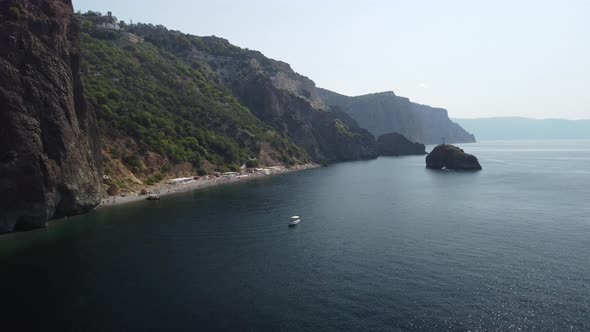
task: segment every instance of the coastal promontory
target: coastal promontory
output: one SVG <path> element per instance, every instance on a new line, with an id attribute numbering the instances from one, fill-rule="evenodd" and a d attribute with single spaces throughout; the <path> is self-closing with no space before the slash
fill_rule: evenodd
<path id="1" fill-rule="evenodd" d="M 411 141 L 401 134 L 393 132 L 393 133 L 381 134 L 377 140 L 377 148 L 379 155 L 384 156 L 418 155 L 422 155 L 426 154 L 425 145 L 420 143 Z"/>
<path id="2" fill-rule="evenodd" d="M 432 169 L 442 169 L 444 168 L 452 170 L 481 170 L 482 168 L 476 156 L 464 152 L 464 150 L 449 144 L 442 144 L 435 147 L 426 157 L 426 167 Z"/>
<path id="3" fill-rule="evenodd" d="M 356 121 L 360 127 L 365 128 L 376 137 L 391 132 L 398 132 L 410 140 L 427 144 L 437 144 L 441 137 L 445 137 L 448 143 L 468 143 L 475 142 L 475 137 L 459 125 L 451 120 L 446 109 L 432 107 L 415 103 L 404 97 L 398 96 L 391 91 L 352 97 L 339 94 L 329 90 L 317 88 L 317 94 L 328 105 L 338 107 Z"/>

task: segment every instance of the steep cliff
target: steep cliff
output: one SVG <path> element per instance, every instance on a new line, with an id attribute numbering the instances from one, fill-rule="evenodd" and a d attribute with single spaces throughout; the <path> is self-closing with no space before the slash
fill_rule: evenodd
<path id="1" fill-rule="evenodd" d="M 375 139 L 369 132 L 359 127 L 354 120 L 326 106 L 318 95 L 314 82 L 307 78 L 294 72 L 288 64 L 267 58 L 259 52 L 239 48 L 220 38 L 214 37 L 197 37 L 166 29 L 160 26 L 144 25 L 139 24 L 129 28 L 132 32 L 144 38 L 145 41 L 174 54 L 202 72 L 208 79 L 232 94 L 258 118 L 306 150 L 314 161 L 333 161 L 376 157 Z"/>
<path id="2" fill-rule="evenodd" d="M 71 0 L 54 1 L 4 0 L 0 4 L 0 232 L 41 227 L 52 217 L 80 213 L 93 208 L 100 202 L 100 161 L 97 130 L 94 115 L 87 105 L 79 73 L 80 57 L 78 25 L 74 17 Z"/>
<path id="3" fill-rule="evenodd" d="M 339 107 L 357 121 L 360 126 L 368 130 L 376 136 L 391 132 L 398 132 L 411 140 L 426 144 L 432 144 L 441 143 L 443 136 L 449 142 L 475 142 L 475 137 L 466 131 L 459 125 L 450 120 L 447 110 L 414 103 L 407 98 L 397 96 L 392 92 L 387 92 L 371 94 L 354 97 L 345 96 L 325 89 L 318 88 L 318 95 L 326 104 Z"/>

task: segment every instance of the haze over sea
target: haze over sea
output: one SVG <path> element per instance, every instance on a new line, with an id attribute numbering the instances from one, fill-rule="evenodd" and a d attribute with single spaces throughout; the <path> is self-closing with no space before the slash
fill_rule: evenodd
<path id="1" fill-rule="evenodd" d="M 485 170 L 474 173 L 427 170 L 424 166 L 424 157 L 384 157 L 374 160 L 336 164 L 332 166 L 166 197 L 158 202 L 143 202 L 99 210 L 95 213 L 50 223 L 47 229 L 0 236 L 0 278 L 3 301 L 13 311 L 30 318 L 19 322 L 19 326 L 84 330 L 142 330 L 150 328 L 293 330 L 504 330 L 590 330 L 590 204 L 590 140 L 563 140 L 559 141 L 492 141 L 460 146 L 477 156 Z M 287 228 L 290 215 L 301 215 L 302 221 L 297 227 Z M 21 315 L 10 315 L 2 319 L 7 323 Z"/>

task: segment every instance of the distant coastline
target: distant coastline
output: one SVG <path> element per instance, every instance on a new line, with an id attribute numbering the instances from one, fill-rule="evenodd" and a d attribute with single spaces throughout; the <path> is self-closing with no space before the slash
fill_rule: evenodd
<path id="1" fill-rule="evenodd" d="M 459 124 L 467 130 L 475 134 L 478 140 L 540 140 L 563 139 L 590 139 L 590 120 L 543 119 L 538 119 L 514 117 L 494 117 L 490 118 L 482 118 L 466 119 L 456 118 L 452 120 Z"/>

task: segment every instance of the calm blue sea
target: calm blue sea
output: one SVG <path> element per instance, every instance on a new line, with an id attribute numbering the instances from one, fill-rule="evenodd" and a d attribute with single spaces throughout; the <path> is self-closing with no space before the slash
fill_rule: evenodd
<path id="1" fill-rule="evenodd" d="M 590 323 L 590 141 L 558 141 L 501 141 L 461 145 L 465 150 L 478 156 L 485 170 L 475 173 L 426 170 L 423 157 L 384 157 L 374 160 L 335 164 L 328 167 L 166 197 L 158 202 L 143 202 L 100 210 L 95 213 L 51 223 L 48 229 L 0 236 L 0 299 L 3 303 L 2 322 L 18 321 L 21 327 L 40 327 L 67 330 L 135 330 L 181 328 L 190 330 L 429 331 L 518 331 L 589 331 Z M 300 215 L 303 221 L 295 228 L 286 227 L 290 215 Z"/>

